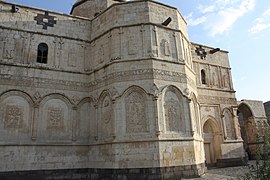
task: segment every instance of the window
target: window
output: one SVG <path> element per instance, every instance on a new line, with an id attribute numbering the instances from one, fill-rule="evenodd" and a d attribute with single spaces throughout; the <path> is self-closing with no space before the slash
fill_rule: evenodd
<path id="1" fill-rule="evenodd" d="M 202 84 L 206 84 L 206 79 L 205 70 L 202 69 L 201 72 L 201 82 Z"/>
<path id="2" fill-rule="evenodd" d="M 48 59 L 48 45 L 44 43 L 40 43 L 38 46 L 37 59 L 37 61 L 38 63 L 42 63 L 46 64 Z"/>

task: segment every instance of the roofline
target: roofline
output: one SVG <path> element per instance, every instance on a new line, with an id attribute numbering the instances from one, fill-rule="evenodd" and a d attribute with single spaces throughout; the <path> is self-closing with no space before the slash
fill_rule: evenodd
<path id="1" fill-rule="evenodd" d="M 78 16 L 74 16 L 69 14 L 63 13 L 58 12 L 46 9 L 45 9 L 34 7 L 29 6 L 15 3 L 8 2 L 3 0 L 1 0 L 0 3 L 8 4 L 9 5 L 13 5 L 24 8 L 35 10 L 46 12 L 47 12 L 55 14 L 64 16 L 78 19 L 83 20 L 91 21 L 89 19 L 89 18 L 82 17 Z"/>
<path id="2" fill-rule="evenodd" d="M 136 0 L 132 1 L 118 0 L 114 0 L 112 1 L 117 1 L 121 3 L 113 4 L 102 12 L 99 14 L 101 14 L 109 9 L 114 6 L 119 5 L 131 3 L 144 2 L 150 1 L 150 2 L 164 6 L 172 9 L 177 10 L 183 21 L 187 24 L 187 22 L 184 18 L 180 11 L 175 7 L 162 3 L 158 2 L 154 0 Z M 70 14 L 72 14 L 75 7 L 76 7 L 89 0 L 83 0 L 79 2 L 74 4 L 71 10 Z"/>
<path id="3" fill-rule="evenodd" d="M 199 46 L 206 47 L 204 48 L 216 49 L 216 47 L 213 47 L 201 44 L 192 42 L 190 42 L 191 44 Z M 225 53 L 229 53 L 229 51 L 223 50 L 221 49 L 220 51 Z"/>

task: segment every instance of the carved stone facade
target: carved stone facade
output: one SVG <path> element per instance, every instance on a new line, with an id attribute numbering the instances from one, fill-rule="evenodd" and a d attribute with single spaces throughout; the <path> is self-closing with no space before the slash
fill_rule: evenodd
<path id="1" fill-rule="evenodd" d="M 205 162 L 209 165 L 223 166 L 241 163 L 245 153 L 242 139 L 250 136 L 239 131 L 242 125 L 238 120 L 237 103 L 232 83 L 231 70 L 228 59 L 228 52 L 210 47 L 189 42 L 186 22 L 178 10 L 173 7 L 149 0 L 137 1 L 118 1 L 106 0 L 92 1 L 78 0 L 73 6 L 71 16 L 1 1 L 0 6 L 0 127 L 0 178 L 8 172 L 30 172 L 36 170 L 55 170 L 64 169 L 68 170 L 89 169 L 88 177 L 95 179 L 113 179 L 117 173 L 119 179 L 161 179 L 175 179 L 187 176 L 201 176 L 205 171 Z M 247 129 L 254 126 L 254 119 L 247 115 L 245 121 Z M 169 17 L 173 20 L 166 24 L 162 23 Z M 11 11 L 14 7 L 18 8 L 17 12 Z"/>

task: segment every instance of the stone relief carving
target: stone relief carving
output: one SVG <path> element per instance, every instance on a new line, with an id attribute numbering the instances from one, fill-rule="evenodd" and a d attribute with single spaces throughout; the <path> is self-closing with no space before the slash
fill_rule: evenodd
<path id="1" fill-rule="evenodd" d="M 106 138 L 111 136 L 112 132 L 112 128 L 113 128 L 112 124 L 113 112 L 111 98 L 110 100 L 109 96 L 106 96 L 103 101 L 102 104 L 101 118 L 103 119 L 101 119 L 102 125 L 101 123 L 103 137 Z"/>
<path id="2" fill-rule="evenodd" d="M 134 133 L 147 132 L 147 125 L 146 110 L 146 106 L 145 99 L 142 94 L 141 94 L 137 92 L 132 92 L 125 98 L 126 118 L 126 129 L 127 133 Z"/>
<path id="3" fill-rule="evenodd" d="M 199 119 L 198 110 L 196 104 L 196 103 L 192 98 L 190 105 L 191 116 L 193 123 L 193 130 L 199 134 L 200 132 L 200 128 Z"/>
<path id="4" fill-rule="evenodd" d="M 230 88 L 230 80 L 227 74 L 225 74 L 224 76 L 223 74 L 224 87 L 226 88 Z"/>
<path id="5" fill-rule="evenodd" d="M 165 108 L 165 114 L 166 130 L 169 131 L 176 131 L 176 132 L 180 131 L 180 106 L 178 101 L 174 99 L 171 98 L 171 99 L 165 101 L 164 110 Z"/>
<path id="6" fill-rule="evenodd" d="M 223 114 L 223 118 L 225 123 L 227 136 L 225 136 L 225 139 L 231 140 L 235 139 L 236 135 L 235 132 L 234 121 L 232 115 L 230 111 L 226 109 L 227 110 L 224 110 Z"/>
<path id="7" fill-rule="evenodd" d="M 7 105 L 6 108 L 6 116 L 4 122 L 4 127 L 8 129 L 9 128 L 20 128 L 22 127 L 23 119 L 23 108 L 20 107 L 15 105 Z"/>
<path id="8" fill-rule="evenodd" d="M 237 102 L 236 98 L 232 98 L 220 97 L 211 96 L 199 95 L 198 97 L 198 101 L 201 103 L 212 103 L 214 102 L 218 104 L 236 104 Z"/>
<path id="9" fill-rule="evenodd" d="M 13 38 L 8 38 L 2 43 L 4 44 L 3 47 L 3 54 L 2 52 L 3 59 L 13 59 L 15 54 L 15 43 Z"/>
<path id="10" fill-rule="evenodd" d="M 35 102 L 39 102 L 41 100 L 41 96 L 39 92 L 37 91 L 36 91 L 33 97 Z"/>
<path id="11" fill-rule="evenodd" d="M 158 57 L 158 40 L 157 31 L 157 27 L 155 26 L 153 26 L 153 28 L 150 33 L 151 34 L 151 38 L 152 44 L 149 44 L 148 51 L 150 57 Z"/>
<path id="12" fill-rule="evenodd" d="M 64 127 L 64 123 L 63 112 L 61 108 L 50 107 L 49 109 L 48 107 L 47 125 L 47 129 L 50 130 L 62 130 Z"/>
<path id="13" fill-rule="evenodd" d="M 104 62 L 104 47 L 102 44 L 99 48 L 98 54 L 99 62 L 100 64 Z"/>
<path id="14" fill-rule="evenodd" d="M 63 53 L 63 47 L 65 42 L 64 41 L 62 37 L 60 38 L 55 37 L 54 42 L 53 40 L 54 46 L 54 52 L 53 56 L 54 62 L 53 61 L 54 66 L 59 67 L 61 63 L 60 63 L 62 59 Z"/>
<path id="15" fill-rule="evenodd" d="M 216 72 L 213 72 L 212 75 L 212 85 L 214 86 L 218 86 L 218 78 Z"/>
<path id="16" fill-rule="evenodd" d="M 162 38 L 161 45 L 162 46 L 160 46 L 162 50 L 161 49 L 162 54 L 166 56 L 170 56 L 171 55 L 171 51 L 169 42 L 167 40 L 163 39 Z"/>
<path id="17" fill-rule="evenodd" d="M 157 69 L 137 69 L 135 70 L 125 71 L 108 74 L 108 75 L 103 78 L 106 79 L 106 83 L 111 82 L 121 82 L 131 80 L 139 80 L 153 78 L 163 80 L 185 83 L 187 82 L 187 78 L 185 74 L 177 72 L 163 70 Z M 97 80 L 90 82 L 90 89 L 92 90 L 105 86 L 105 81 L 102 79 L 97 79 Z M 194 81 L 190 79 L 192 83 L 196 83 Z"/>

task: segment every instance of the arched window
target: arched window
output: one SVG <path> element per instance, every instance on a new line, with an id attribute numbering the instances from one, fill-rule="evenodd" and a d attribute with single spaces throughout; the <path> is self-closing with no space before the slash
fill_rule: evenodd
<path id="1" fill-rule="evenodd" d="M 202 69 L 201 72 L 201 82 L 202 84 L 206 84 L 206 79 L 205 70 Z"/>
<path id="2" fill-rule="evenodd" d="M 37 59 L 37 61 L 38 63 L 42 63 L 46 64 L 48 59 L 48 45 L 44 43 L 40 43 L 38 46 Z"/>

